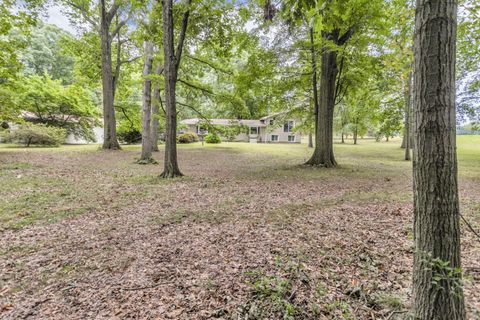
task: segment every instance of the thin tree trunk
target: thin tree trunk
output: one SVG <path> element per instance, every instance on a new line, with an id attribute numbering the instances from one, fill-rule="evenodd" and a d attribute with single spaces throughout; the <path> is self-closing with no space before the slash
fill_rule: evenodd
<path id="1" fill-rule="evenodd" d="M 116 133 L 116 124 L 114 104 L 114 82 L 112 72 L 111 45 L 111 38 L 109 30 L 111 19 L 108 15 L 105 5 L 105 0 L 101 0 L 101 17 L 100 26 L 101 48 L 102 87 L 103 101 L 104 133 L 103 149 L 120 149 L 120 146 L 117 140 Z"/>
<path id="2" fill-rule="evenodd" d="M 353 135 L 354 145 L 358 144 L 357 143 L 358 133 L 358 121 L 356 118 L 355 123 L 355 125 Z"/>
<path id="3" fill-rule="evenodd" d="M 410 118 L 411 102 L 412 97 L 411 96 L 411 88 L 412 78 L 413 76 L 411 72 L 408 77 L 406 86 L 405 91 L 405 122 L 404 137 L 403 141 L 405 144 L 404 149 L 405 147 L 405 155 L 404 159 L 407 161 L 411 161 L 410 152 L 411 147 L 410 142 L 410 134 L 411 136 L 410 130 L 411 122 Z"/>
<path id="4" fill-rule="evenodd" d="M 308 146 L 309 148 L 313 148 L 313 135 L 311 131 L 310 131 L 308 135 Z"/>
<path id="5" fill-rule="evenodd" d="M 152 73 L 153 55 L 153 43 L 150 41 L 146 41 L 144 45 L 144 54 L 145 56 L 143 74 L 144 79 L 143 88 L 143 97 L 142 120 L 142 149 L 141 156 L 138 162 L 141 163 L 152 163 L 152 147 L 151 128 L 152 106 L 152 100 L 151 95 L 152 91 L 151 86 L 152 81 L 147 77 Z"/>
<path id="6" fill-rule="evenodd" d="M 315 140 L 315 149 L 313 154 L 306 164 L 315 166 L 334 167 L 337 165 L 333 152 L 333 114 L 335 102 L 335 91 L 336 79 L 338 71 L 337 64 L 337 52 L 324 47 L 322 51 L 321 78 L 320 87 L 320 95 L 319 110 L 316 124 L 317 128 Z"/>
<path id="7" fill-rule="evenodd" d="M 151 136 L 152 142 L 152 151 L 159 151 L 158 146 L 159 132 L 158 134 L 159 124 L 159 110 L 162 103 L 161 93 L 160 90 L 160 85 L 156 84 L 153 91 L 152 114 Z M 163 71 L 163 67 L 159 63 L 156 68 L 155 74 L 160 75 Z"/>
<path id="8" fill-rule="evenodd" d="M 413 274 L 413 315 L 415 319 L 456 320 L 466 320 L 464 293 L 460 284 L 462 273 L 454 271 L 461 267 L 460 246 L 459 204 L 457 178 L 456 138 L 455 125 L 456 120 L 455 105 L 455 79 L 457 0 L 417 0 L 415 45 L 414 108 L 414 161 L 413 166 L 414 190 L 414 232 L 415 250 Z M 448 272 L 452 273 L 446 278 L 441 275 Z"/>
<path id="9" fill-rule="evenodd" d="M 344 133 L 342 128 L 341 137 L 341 143 L 344 144 L 345 143 L 344 138 Z"/>
<path id="10" fill-rule="evenodd" d="M 318 128 L 318 124 L 319 104 L 318 95 L 317 72 L 317 61 L 315 45 L 314 40 L 314 31 L 313 27 L 309 27 L 310 43 L 311 56 L 312 74 L 312 88 L 314 107 L 315 130 L 315 134 L 317 134 Z"/>

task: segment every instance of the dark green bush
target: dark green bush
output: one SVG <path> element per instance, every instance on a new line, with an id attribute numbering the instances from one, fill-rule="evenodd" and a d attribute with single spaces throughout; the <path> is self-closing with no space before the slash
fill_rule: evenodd
<path id="1" fill-rule="evenodd" d="M 141 142 L 142 138 L 141 132 L 139 131 L 135 128 L 123 129 L 122 127 L 122 130 L 117 130 L 117 136 L 120 142 L 122 142 L 128 144 L 133 144 Z"/>
<path id="2" fill-rule="evenodd" d="M 31 145 L 54 146 L 58 146 L 65 142 L 66 134 L 66 130 L 61 128 L 54 127 L 50 127 L 43 124 L 24 124 L 20 128 L 12 130 L 5 136 L 5 141 L 14 143 L 23 144 L 27 147 Z"/>
<path id="3" fill-rule="evenodd" d="M 199 138 L 197 134 L 196 133 L 188 132 L 186 133 L 184 133 L 178 136 L 178 143 L 189 143 L 198 142 L 199 140 Z"/>
<path id="4" fill-rule="evenodd" d="M 217 143 L 221 143 L 221 139 L 220 138 L 217 134 L 214 133 L 210 133 L 206 135 L 205 140 L 206 143 L 213 143 L 211 144 Z"/>

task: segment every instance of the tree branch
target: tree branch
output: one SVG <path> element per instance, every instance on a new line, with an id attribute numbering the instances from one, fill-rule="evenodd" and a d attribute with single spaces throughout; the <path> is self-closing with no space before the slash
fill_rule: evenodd
<path id="1" fill-rule="evenodd" d="M 353 27 L 351 27 L 339 38 L 336 44 L 339 45 L 344 45 L 353 35 L 355 31 L 355 28 Z"/>
<path id="2" fill-rule="evenodd" d="M 187 0 L 187 10 L 184 12 L 182 20 L 182 25 L 179 37 L 177 42 L 177 46 L 175 52 L 175 69 L 178 74 L 178 70 L 180 63 L 181 57 L 184 45 L 188 23 L 190 12 L 190 7 L 192 0 Z"/>
<path id="3" fill-rule="evenodd" d="M 143 56 L 137 56 L 135 57 L 134 57 L 130 59 L 120 61 L 120 64 L 130 63 L 135 61 L 142 57 Z"/>
<path id="4" fill-rule="evenodd" d="M 92 19 L 89 15 L 89 11 L 83 6 L 77 4 L 72 1 L 67 1 L 66 3 L 77 10 L 87 22 L 91 24 L 94 28 L 98 30 L 99 28 L 99 26 L 97 22 Z"/>
<path id="5" fill-rule="evenodd" d="M 222 69 L 221 69 L 209 62 L 204 60 L 197 57 L 191 56 L 193 55 L 186 54 L 185 56 L 193 60 L 204 64 L 217 71 L 220 71 L 229 75 L 232 75 L 233 73 L 229 71 Z"/>
<path id="6" fill-rule="evenodd" d="M 128 17 L 126 20 L 121 21 L 118 23 L 117 23 L 116 27 L 112 33 L 111 34 L 111 38 L 115 37 L 120 31 L 120 29 L 124 26 L 125 26 L 128 21 Z"/>
<path id="7" fill-rule="evenodd" d="M 197 86 L 184 80 L 180 79 L 176 80 L 190 87 L 201 91 L 205 93 L 207 93 L 211 95 L 215 95 L 216 94 L 212 91 L 208 89 Z"/>
<path id="8" fill-rule="evenodd" d="M 106 15 L 106 19 L 108 23 L 109 24 L 116 15 L 118 10 L 120 6 L 120 4 L 118 3 L 114 3 L 112 7 L 107 13 Z"/>

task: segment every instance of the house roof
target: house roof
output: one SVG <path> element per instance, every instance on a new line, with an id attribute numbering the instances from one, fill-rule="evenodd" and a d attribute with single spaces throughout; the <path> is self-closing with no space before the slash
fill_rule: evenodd
<path id="1" fill-rule="evenodd" d="M 253 127 L 257 126 L 258 127 L 262 127 L 267 126 L 259 120 L 237 119 L 209 119 L 208 122 L 212 125 L 221 125 L 225 126 L 232 125 L 244 125 Z M 200 123 L 205 123 L 208 121 L 204 119 L 195 118 L 191 118 L 193 119 L 187 119 L 180 121 L 181 124 L 190 125 L 197 125 Z"/>

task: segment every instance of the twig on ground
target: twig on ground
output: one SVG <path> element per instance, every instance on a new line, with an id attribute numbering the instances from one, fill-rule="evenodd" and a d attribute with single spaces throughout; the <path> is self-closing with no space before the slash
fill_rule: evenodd
<path id="1" fill-rule="evenodd" d="M 391 318 L 396 314 L 401 314 L 406 313 L 409 311 L 407 310 L 396 310 L 392 311 L 386 319 L 387 320 L 393 319 Z"/>
<path id="2" fill-rule="evenodd" d="M 480 243 L 480 235 L 471 225 L 464 217 L 461 213 L 460 216 L 469 229 L 476 235 L 478 239 L 477 239 Z"/>

